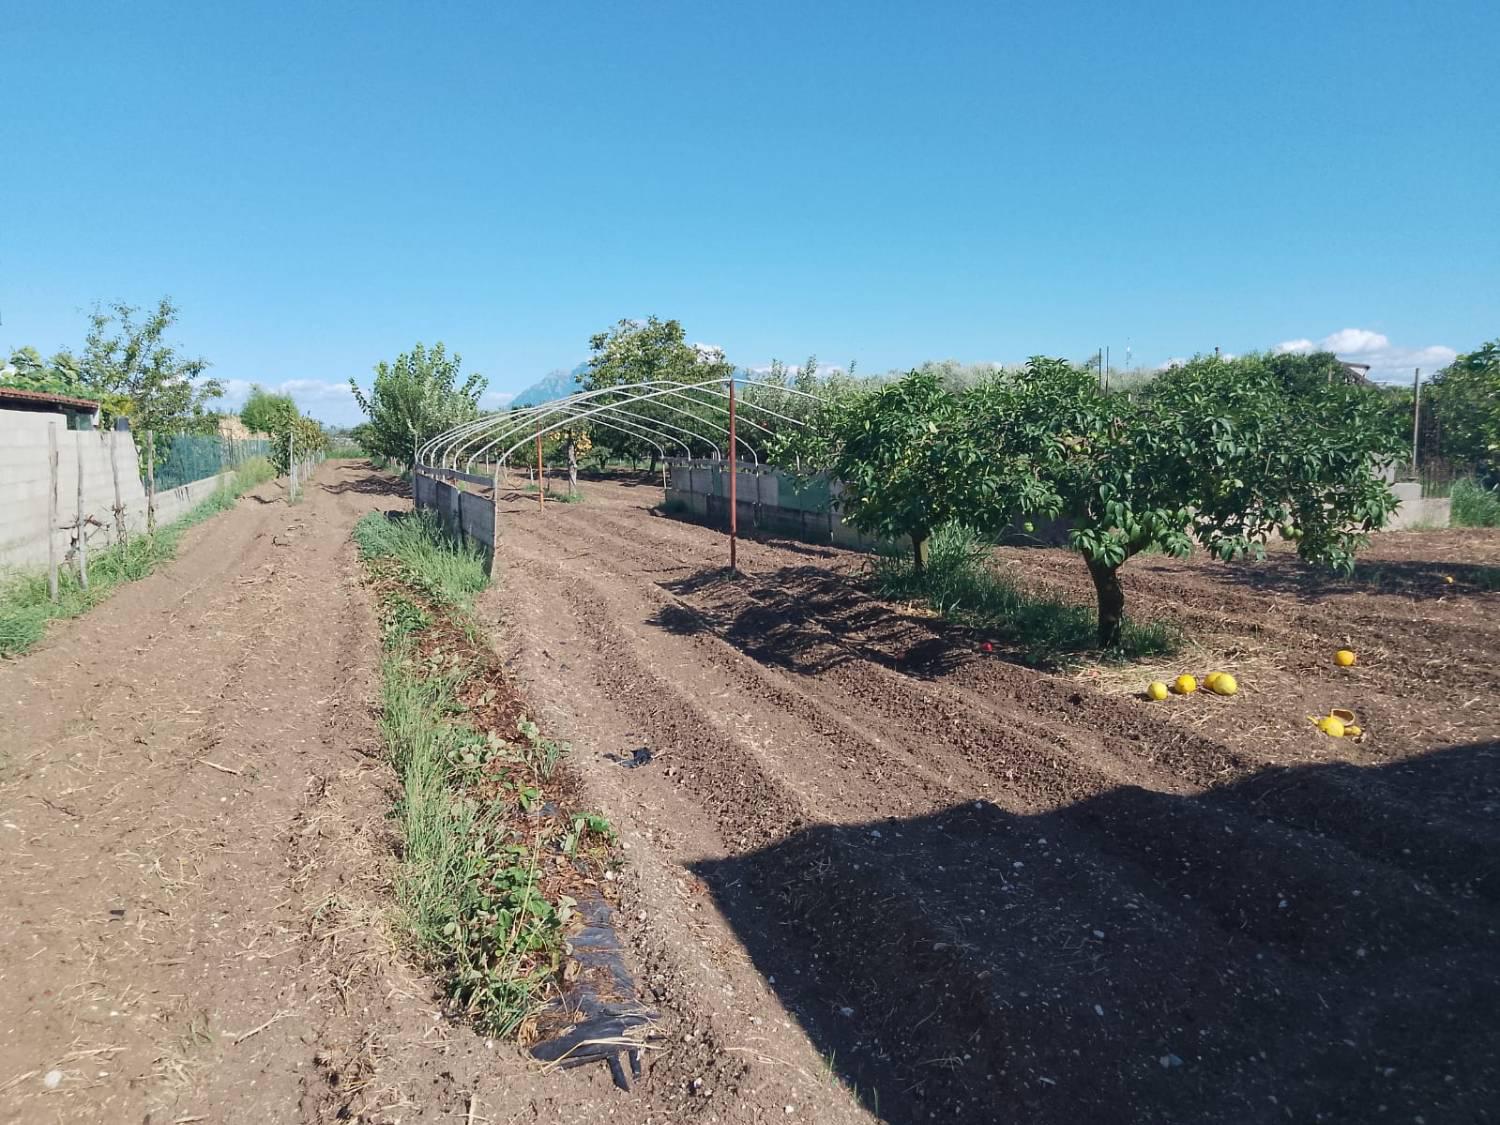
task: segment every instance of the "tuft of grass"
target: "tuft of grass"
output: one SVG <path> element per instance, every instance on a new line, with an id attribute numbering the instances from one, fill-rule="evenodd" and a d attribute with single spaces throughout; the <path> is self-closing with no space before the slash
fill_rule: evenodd
<path id="1" fill-rule="evenodd" d="M 928 566 L 919 575 L 909 554 L 883 553 L 875 562 L 874 587 L 881 597 L 923 601 L 947 620 L 982 631 L 1014 649 L 1025 663 L 1040 666 L 1058 666 L 1097 651 L 1097 613 L 1091 608 L 1028 592 L 993 568 L 990 545 L 968 527 L 953 523 L 936 530 L 930 541 Z M 1169 654 L 1179 648 L 1182 639 L 1171 625 L 1160 621 L 1125 621 L 1121 645 L 1112 655 L 1128 659 Z"/>
<path id="2" fill-rule="evenodd" d="M 1500 527 L 1500 488 L 1486 488 L 1470 477 L 1454 482 L 1450 493 L 1451 501 L 1451 526 L 1487 528 Z"/>
<path id="3" fill-rule="evenodd" d="M 354 536 L 362 556 L 367 559 L 390 558 L 401 564 L 404 577 L 428 595 L 451 607 L 469 608 L 473 598 L 489 584 L 485 555 L 477 546 L 448 534 L 435 514 L 427 510 L 390 516 L 370 512 L 355 525 Z"/>
<path id="4" fill-rule="evenodd" d="M 150 535 L 139 534 L 122 543 L 91 553 L 89 560 L 89 590 L 82 589 L 75 570 L 59 567 L 59 602 L 50 602 L 46 572 L 28 572 L 14 575 L 0 583 L 0 656 L 13 656 L 27 651 L 44 638 L 48 621 L 78 617 L 109 597 L 118 586 L 147 577 L 158 565 L 175 557 L 184 531 L 232 507 L 240 495 L 275 476 L 271 462 L 259 457 L 241 464 L 230 483 L 216 490 L 175 521 Z"/>
<path id="5" fill-rule="evenodd" d="M 445 977 L 454 1006 L 490 1035 L 518 1035 L 556 987 L 565 958 L 565 934 L 576 902 L 547 881 L 551 872 L 603 864 L 615 835 L 599 816 L 546 815 L 560 797 L 550 784 L 565 748 L 543 737 L 535 724 L 521 718 L 513 735 L 476 728 L 460 702 L 485 685 L 470 683 L 487 672 L 470 619 L 474 596 L 487 584 L 483 553 L 449 535 L 429 512 L 395 519 L 372 513 L 356 524 L 355 538 L 378 593 L 383 645 L 382 732 L 402 789 L 395 810 L 402 844 L 396 894 L 401 926 L 418 956 Z"/>

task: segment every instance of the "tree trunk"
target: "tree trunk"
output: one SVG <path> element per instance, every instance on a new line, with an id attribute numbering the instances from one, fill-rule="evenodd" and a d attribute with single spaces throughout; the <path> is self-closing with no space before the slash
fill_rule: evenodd
<path id="1" fill-rule="evenodd" d="M 650 455 L 649 472 L 654 475 L 658 464 L 658 455 L 654 450 Z"/>
<path id="2" fill-rule="evenodd" d="M 573 441 L 568 441 L 566 446 L 569 486 L 569 496 L 577 496 L 578 464 L 576 445 Z"/>
<path id="3" fill-rule="evenodd" d="M 1111 567 L 1106 564 L 1092 560 L 1086 560 L 1097 594 L 1098 616 L 1098 643 L 1103 648 L 1119 647 L 1122 637 L 1124 602 L 1124 593 L 1118 577 L 1118 566 Z"/>
<path id="4" fill-rule="evenodd" d="M 912 532 L 911 537 L 914 554 L 914 572 L 919 575 L 925 572 L 929 558 L 930 533 L 923 531 L 921 532 Z"/>

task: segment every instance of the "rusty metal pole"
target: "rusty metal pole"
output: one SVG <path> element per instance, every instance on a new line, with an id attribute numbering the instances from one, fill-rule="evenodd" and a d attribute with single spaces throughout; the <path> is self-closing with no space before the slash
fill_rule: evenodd
<path id="1" fill-rule="evenodd" d="M 535 437 L 536 447 L 537 473 L 537 489 L 539 508 L 544 507 L 543 480 L 543 461 L 542 438 L 539 432 Z"/>
<path id="2" fill-rule="evenodd" d="M 730 516 L 729 567 L 732 572 L 737 569 L 737 510 L 736 431 L 736 402 L 734 380 L 732 375 L 729 381 L 729 499 Z"/>

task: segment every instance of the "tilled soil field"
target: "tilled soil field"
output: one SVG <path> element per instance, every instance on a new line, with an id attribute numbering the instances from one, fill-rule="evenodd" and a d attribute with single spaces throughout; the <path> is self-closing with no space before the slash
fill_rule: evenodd
<path id="1" fill-rule="evenodd" d="M 550 731 L 573 739 L 578 767 L 632 850 L 626 913 L 644 981 L 669 1036 L 646 1080 L 654 1113 L 741 1122 L 775 1115 L 823 1120 L 1080 1122 L 1497 1121 L 1500 1110 L 1500 710 L 1493 701 L 1500 648 L 1500 534 L 1447 532 L 1387 534 L 1365 555 L 1356 580 L 1318 577 L 1282 551 L 1253 567 L 1141 557 L 1125 571 L 1131 613 L 1174 618 L 1192 638 L 1176 664 L 1044 673 L 979 649 L 983 639 L 864 592 L 864 556 L 785 541 L 741 542 L 741 576 L 727 577 L 722 534 L 653 513 L 659 489 L 591 482 L 580 505 L 510 503 L 504 512 L 496 585 L 483 604 L 507 662 Z M 997 561 L 1028 586 L 1086 598 L 1083 564 L 1064 551 L 1005 549 Z M 1145 702 L 1138 690 L 1158 674 L 1233 670 L 1241 694 Z M 1355 709 L 1368 734 L 1361 743 L 1325 738 L 1306 719 L 1336 706 Z M 1347 644 L 1361 655 L 1354 669 L 1334 668 L 1331 653 Z M 646 747 L 648 765 L 619 764 Z"/>

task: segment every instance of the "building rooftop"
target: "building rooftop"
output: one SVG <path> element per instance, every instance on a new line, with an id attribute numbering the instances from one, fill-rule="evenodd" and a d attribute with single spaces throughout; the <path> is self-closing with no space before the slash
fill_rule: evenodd
<path id="1" fill-rule="evenodd" d="M 17 387 L 0 385 L 0 407 L 4 406 L 8 401 L 43 407 L 50 406 L 56 407 L 59 411 L 76 410 L 86 410 L 92 413 L 99 410 L 99 403 L 92 400 L 38 391 Z"/>

